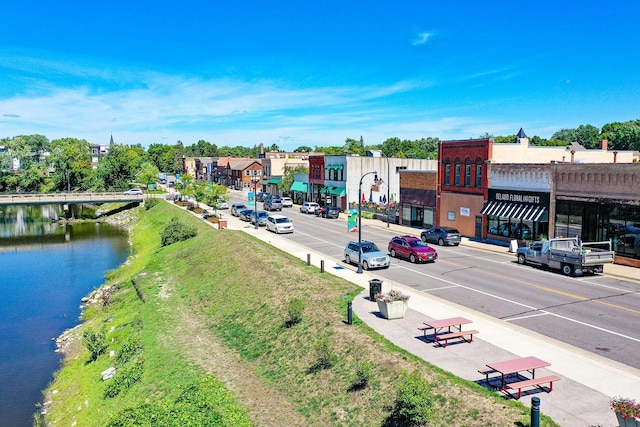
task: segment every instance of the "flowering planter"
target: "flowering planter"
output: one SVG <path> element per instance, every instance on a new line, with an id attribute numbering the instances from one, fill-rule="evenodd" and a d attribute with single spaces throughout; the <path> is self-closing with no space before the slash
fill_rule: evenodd
<path id="1" fill-rule="evenodd" d="M 623 415 L 616 413 L 617 420 L 620 427 L 640 427 L 640 422 L 636 419 L 633 417 L 629 418 L 625 420 Z"/>
<path id="2" fill-rule="evenodd" d="M 408 301 L 394 301 L 386 302 L 382 300 L 377 300 L 378 307 L 381 314 L 383 318 L 390 319 L 399 319 L 404 317 L 408 305 Z"/>

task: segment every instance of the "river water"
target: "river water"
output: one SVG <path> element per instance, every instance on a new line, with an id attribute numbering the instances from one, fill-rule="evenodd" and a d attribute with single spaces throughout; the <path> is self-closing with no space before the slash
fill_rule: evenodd
<path id="1" fill-rule="evenodd" d="M 60 363 L 62 357 L 53 351 L 57 348 L 52 339 L 79 323 L 81 298 L 103 284 L 105 273 L 123 263 L 129 253 L 127 234 L 119 228 L 103 223 L 78 223 L 73 225 L 50 222 L 49 218 L 55 217 L 57 207 L 26 207 L 22 208 L 1 208 L 0 213 L 0 426 L 31 426 L 38 403 L 42 401 L 42 390 L 47 387 Z"/>

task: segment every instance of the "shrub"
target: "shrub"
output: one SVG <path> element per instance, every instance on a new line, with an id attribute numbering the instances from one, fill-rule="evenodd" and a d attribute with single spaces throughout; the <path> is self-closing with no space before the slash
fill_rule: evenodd
<path id="1" fill-rule="evenodd" d="M 297 298 L 293 298 L 289 303 L 288 310 L 288 315 L 289 317 L 286 323 L 286 327 L 290 327 L 299 323 L 302 321 L 302 316 L 304 309 L 304 303 L 301 299 Z"/>
<path id="2" fill-rule="evenodd" d="M 432 416 L 433 410 L 433 397 L 430 390 L 430 386 L 425 379 L 421 377 L 420 373 L 416 371 L 409 373 L 402 371 L 402 380 L 398 387 L 394 410 L 394 415 L 398 418 L 402 425 L 411 426 L 420 426 L 427 425 Z"/>
<path id="3" fill-rule="evenodd" d="M 160 201 L 160 200 L 154 197 L 147 197 L 144 202 L 144 206 L 147 211 L 157 205 Z"/>
<path id="4" fill-rule="evenodd" d="M 170 224 L 167 224 L 161 234 L 162 246 L 168 246 L 168 245 L 194 237 L 198 234 L 195 226 L 188 226 L 180 221 L 175 217 L 171 219 Z"/>
<path id="5" fill-rule="evenodd" d="M 331 347 L 329 338 L 325 335 L 320 337 L 316 342 L 314 346 L 317 358 L 316 367 L 318 369 L 325 369 L 329 368 L 333 365 L 334 355 Z"/>
<path id="6" fill-rule="evenodd" d="M 126 364 L 134 355 L 141 351 L 141 346 L 138 340 L 133 337 L 129 337 L 122 345 L 116 356 L 116 362 L 122 365 Z"/>
<path id="7" fill-rule="evenodd" d="M 357 367 L 356 374 L 356 378 L 355 385 L 359 387 L 366 387 L 369 383 L 373 375 L 373 364 L 370 362 L 360 362 Z"/>
<path id="8" fill-rule="evenodd" d="M 90 353 L 90 360 L 95 361 L 100 355 L 104 354 L 107 348 L 106 331 L 103 327 L 99 332 L 96 333 L 91 330 L 88 330 L 83 333 L 83 343 Z"/>
<path id="9" fill-rule="evenodd" d="M 113 378 L 107 385 L 104 391 L 104 398 L 113 398 L 123 391 L 125 391 L 132 387 L 135 383 L 139 381 L 142 376 L 144 368 L 144 362 L 143 358 L 139 358 L 128 366 L 117 371 L 116 375 Z"/>

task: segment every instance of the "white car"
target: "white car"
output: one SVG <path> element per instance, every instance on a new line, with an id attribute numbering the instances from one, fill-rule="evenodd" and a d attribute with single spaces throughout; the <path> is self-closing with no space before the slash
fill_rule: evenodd
<path id="1" fill-rule="evenodd" d="M 133 188 L 123 192 L 124 195 L 143 195 L 143 193 L 142 189 L 138 188 Z"/>
<path id="2" fill-rule="evenodd" d="M 312 202 L 306 202 L 302 204 L 300 208 L 300 212 L 303 213 L 310 214 L 315 213 L 316 210 L 320 209 L 320 207 L 318 203 Z"/>
<path id="3" fill-rule="evenodd" d="M 281 199 L 283 208 L 287 207 L 291 207 L 293 206 L 293 202 L 291 198 L 289 197 L 282 197 Z"/>
<path id="4" fill-rule="evenodd" d="M 275 232 L 276 234 L 285 233 L 294 233 L 294 228 L 293 224 L 289 218 L 283 215 L 269 215 L 266 222 L 266 229 Z"/>
<path id="5" fill-rule="evenodd" d="M 228 202 L 224 200 L 221 200 L 216 203 L 216 209 L 228 209 L 229 207 Z"/>

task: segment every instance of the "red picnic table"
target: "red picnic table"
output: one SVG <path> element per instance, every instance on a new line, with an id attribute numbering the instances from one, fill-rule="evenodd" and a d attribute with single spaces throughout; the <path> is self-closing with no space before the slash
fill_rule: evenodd
<path id="1" fill-rule="evenodd" d="M 419 327 L 418 329 L 423 331 L 426 339 L 427 331 L 433 329 L 433 337 L 432 342 L 440 344 L 440 340 L 445 339 L 445 348 L 449 338 L 460 338 L 464 339 L 464 335 L 470 335 L 471 339 L 474 333 L 478 333 L 478 331 L 462 331 L 462 325 L 472 323 L 472 321 L 463 317 L 455 317 L 451 318 L 432 320 L 423 322 L 424 327 Z M 447 328 L 448 333 L 440 336 L 437 335 L 443 328 Z M 457 332 L 452 332 L 451 327 L 458 329 Z"/>
<path id="2" fill-rule="evenodd" d="M 540 378 L 535 378 L 535 370 L 541 368 L 550 366 L 550 363 L 533 356 L 529 356 L 505 361 L 495 362 L 486 364 L 489 370 L 479 371 L 486 375 L 487 384 L 489 384 L 489 374 L 495 372 L 501 373 L 501 388 L 505 393 L 510 394 L 507 388 L 518 389 L 518 400 L 521 396 L 521 389 L 530 386 L 539 386 L 543 383 L 549 383 L 549 393 L 552 389 L 553 381 L 560 380 L 560 377 L 553 375 Z M 515 383 L 505 384 L 505 375 L 514 374 L 521 380 L 520 372 L 529 372 L 531 375 L 531 379 L 524 378 L 524 380 Z"/>

